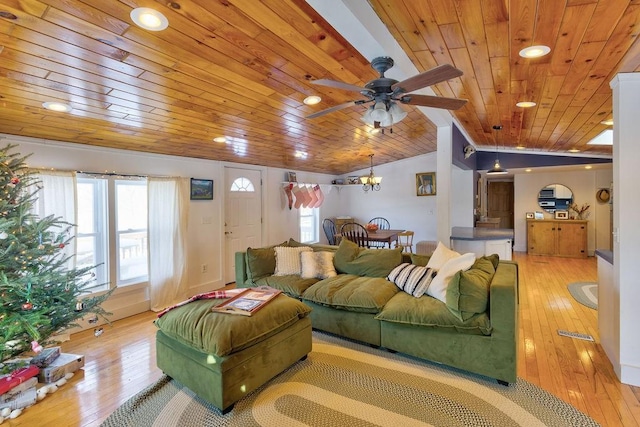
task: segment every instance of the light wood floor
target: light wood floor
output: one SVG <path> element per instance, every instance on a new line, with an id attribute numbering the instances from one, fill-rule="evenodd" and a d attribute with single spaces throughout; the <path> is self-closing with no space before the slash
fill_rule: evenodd
<path id="1" fill-rule="evenodd" d="M 567 293 L 566 284 L 578 281 L 597 281 L 596 259 L 592 258 L 586 260 L 528 256 L 524 254 L 514 254 L 520 269 L 520 299 L 519 376 L 543 388 L 588 414 L 604 426 L 640 426 L 640 388 L 623 385 L 617 380 L 610 364 L 598 342 L 597 312 L 579 304 Z M 155 365 L 154 326 L 155 313 L 149 312 L 115 322 L 112 327 L 106 326 L 102 335 L 96 338 L 90 330 L 73 335 L 71 341 L 63 343 L 63 351 L 85 355 L 86 365 L 70 382 L 29 409 L 15 420 L 5 421 L 3 426 L 97 426 L 114 410 L 131 396 L 159 378 L 162 374 Z M 589 334 L 596 338 L 596 343 L 558 336 L 557 329 Z"/>

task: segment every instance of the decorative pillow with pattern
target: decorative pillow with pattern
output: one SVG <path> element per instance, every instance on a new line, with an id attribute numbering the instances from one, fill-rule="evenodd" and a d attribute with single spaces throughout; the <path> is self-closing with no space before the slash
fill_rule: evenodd
<path id="1" fill-rule="evenodd" d="M 300 254 L 301 258 L 301 278 L 314 278 L 323 279 L 336 276 L 337 273 L 333 263 L 334 253 L 327 251 L 320 251 L 316 252 L 303 252 Z"/>
<path id="2" fill-rule="evenodd" d="M 274 248 L 276 256 L 276 265 L 274 274 L 275 276 L 294 275 L 300 275 L 302 270 L 301 263 L 301 252 L 312 252 L 312 248 L 308 247 L 283 247 L 279 246 Z"/>
<path id="3" fill-rule="evenodd" d="M 408 263 L 402 263 L 391 271 L 387 278 L 388 280 L 393 282 L 399 288 L 405 292 L 412 295 L 417 298 L 425 294 L 433 278 L 436 274 L 435 270 L 426 267 Z"/>

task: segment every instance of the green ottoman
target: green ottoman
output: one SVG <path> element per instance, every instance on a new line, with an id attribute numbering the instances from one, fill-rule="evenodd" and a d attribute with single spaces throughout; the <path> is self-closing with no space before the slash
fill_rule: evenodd
<path id="1" fill-rule="evenodd" d="M 234 403 L 271 379 L 299 360 L 304 359 L 311 350 L 312 343 L 311 322 L 308 315 L 311 309 L 299 301 L 281 294 L 249 317 L 230 314 L 212 312 L 211 308 L 225 300 L 199 300 L 174 309 L 165 314 L 155 322 L 159 329 L 156 335 L 156 358 L 158 367 L 167 375 L 178 381 L 225 413 L 232 409 Z"/>

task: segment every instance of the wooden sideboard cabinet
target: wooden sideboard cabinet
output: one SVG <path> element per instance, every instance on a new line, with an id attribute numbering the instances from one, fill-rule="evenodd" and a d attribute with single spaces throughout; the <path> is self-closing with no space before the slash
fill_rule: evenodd
<path id="1" fill-rule="evenodd" d="M 527 220 L 527 254 L 581 258 L 587 257 L 587 220 Z"/>

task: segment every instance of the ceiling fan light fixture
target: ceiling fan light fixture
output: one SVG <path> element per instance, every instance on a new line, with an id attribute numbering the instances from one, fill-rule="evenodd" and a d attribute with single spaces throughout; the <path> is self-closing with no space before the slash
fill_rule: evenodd
<path id="1" fill-rule="evenodd" d="M 168 27 L 168 20 L 162 13 L 150 8 L 143 7 L 139 8 L 136 8 L 131 11 L 130 16 L 133 22 L 141 28 L 151 31 L 162 31 Z"/>
<path id="2" fill-rule="evenodd" d="M 387 110 L 387 107 L 384 102 L 380 101 L 379 101 L 377 102 L 376 102 L 372 109 L 371 116 L 374 121 L 381 122 L 385 121 L 389 116 L 389 114 Z"/>
<path id="3" fill-rule="evenodd" d="M 225 143 L 226 141 L 226 137 L 222 136 L 221 136 L 213 138 L 215 139 L 212 140 L 217 143 Z"/>
<path id="4" fill-rule="evenodd" d="M 538 58 L 547 55 L 551 50 L 548 46 L 542 45 L 533 45 L 535 46 L 530 46 L 519 51 L 519 56 L 526 58 Z"/>
<path id="5" fill-rule="evenodd" d="M 407 116 L 407 112 L 397 103 L 393 102 L 390 107 L 389 111 L 392 118 L 391 120 L 393 124 L 397 123 L 401 121 Z"/>
<path id="6" fill-rule="evenodd" d="M 361 118 L 362 121 L 367 124 L 371 126 L 372 126 L 376 125 L 374 123 L 375 121 L 372 116 L 373 107 L 369 107 Z"/>

